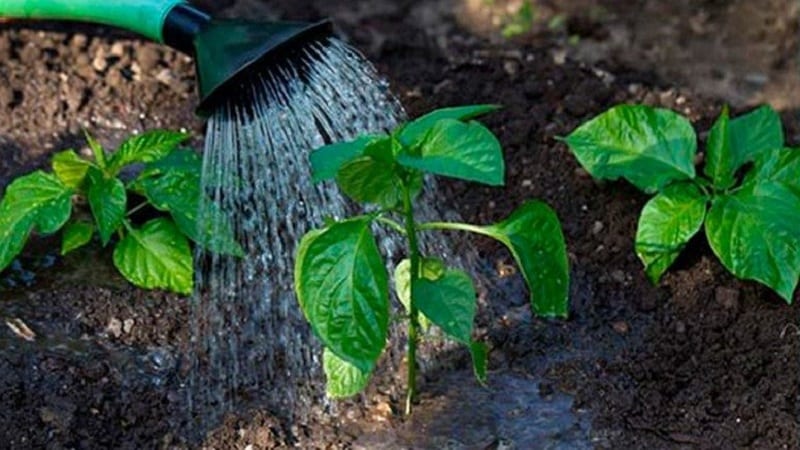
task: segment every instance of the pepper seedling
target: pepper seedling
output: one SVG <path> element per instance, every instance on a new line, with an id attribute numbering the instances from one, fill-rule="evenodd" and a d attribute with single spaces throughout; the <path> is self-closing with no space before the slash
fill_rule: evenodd
<path id="1" fill-rule="evenodd" d="M 48 236 L 62 230 L 61 254 L 65 255 L 89 243 L 96 234 L 104 247 L 114 240 L 113 262 L 122 275 L 133 284 L 148 289 L 160 288 L 183 294 L 191 294 L 193 287 L 193 261 L 188 239 L 214 252 L 243 257 L 243 251 L 234 238 L 232 226 L 221 210 L 201 193 L 200 183 L 201 161 L 195 151 L 178 148 L 189 136 L 185 133 L 157 130 L 129 138 L 113 153 L 107 153 L 97 141 L 87 134 L 87 140 L 94 158 L 84 158 L 72 149 L 55 154 L 52 159 L 53 174 L 40 171 L 18 178 L 9 185 L 0 204 L 0 272 L 21 252 L 32 231 Z M 131 220 L 134 214 L 147 207 L 165 213 L 140 225 Z M 132 164 L 142 168 L 134 179 L 126 183 L 119 175 Z M 88 204 L 93 220 L 86 220 L 75 205 Z M 135 193 L 144 200 L 129 209 L 129 193 Z"/>
<path id="2" fill-rule="evenodd" d="M 800 150 L 786 148 L 780 116 L 766 105 L 735 119 L 730 118 L 725 107 L 707 137 L 703 176 L 697 174 L 694 163 L 697 150 L 697 138 L 690 122 L 682 116 L 669 110 L 636 105 L 619 105 L 585 123 L 564 139 L 583 167 L 595 178 L 612 180 L 623 178 L 645 192 L 656 195 L 645 206 L 639 219 L 635 248 L 650 280 L 656 284 L 677 258 L 688 242 L 704 226 L 707 239 L 713 251 L 728 270 L 738 278 L 758 281 L 776 291 L 787 303 L 791 303 L 800 273 Z"/>
<path id="3" fill-rule="evenodd" d="M 363 390 L 387 342 L 390 317 L 389 276 L 372 231 L 375 223 L 403 236 L 408 245 L 408 257 L 394 269 L 394 289 L 405 310 L 403 317 L 407 322 L 407 390 L 405 412 L 410 413 L 416 392 L 416 351 L 427 323 L 439 327 L 447 336 L 467 346 L 471 354 L 475 376 L 482 384 L 486 379 L 488 347 L 472 338 L 476 301 L 476 290 L 470 277 L 464 271 L 448 267 L 445 261 L 422 253 L 418 234 L 436 230 L 468 231 L 497 239 L 507 247 L 515 259 L 530 290 L 533 313 L 546 317 L 567 317 L 568 263 L 564 239 L 559 220 L 553 210 L 540 201 L 529 201 L 500 223 L 488 226 L 446 222 L 418 223 L 415 217 L 415 201 L 422 189 L 424 174 L 433 174 L 496 186 L 504 184 L 505 167 L 500 143 L 487 128 L 471 119 L 498 109 L 493 104 L 442 109 L 432 112 L 387 134 L 361 137 L 352 141 L 324 146 L 310 155 L 314 182 L 334 180 L 344 194 L 357 202 L 377 206 L 377 211 L 327 224 L 322 228 L 310 231 L 300 240 L 295 259 L 295 288 L 300 305 L 313 330 L 324 344 L 323 368 L 327 378 L 327 394 L 335 398 L 351 396 Z"/>

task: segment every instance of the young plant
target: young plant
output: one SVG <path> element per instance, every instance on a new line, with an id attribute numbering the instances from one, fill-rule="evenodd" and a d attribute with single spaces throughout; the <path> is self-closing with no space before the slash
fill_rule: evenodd
<path id="1" fill-rule="evenodd" d="M 621 104 L 582 125 L 565 139 L 581 164 L 593 177 L 612 180 L 624 178 L 645 192 L 657 195 L 646 204 L 639 220 L 635 247 L 649 278 L 656 284 L 690 240 L 705 225 L 706 237 L 713 251 L 729 271 L 741 279 L 751 279 L 769 286 L 787 302 L 791 303 L 800 272 L 800 151 L 786 148 L 780 117 L 767 105 L 732 120 L 726 107 L 708 134 L 703 175 L 697 175 L 694 164 L 697 144 L 695 132 L 687 119 L 670 110 Z"/>
<path id="2" fill-rule="evenodd" d="M 18 178 L 9 185 L 0 204 L 0 271 L 6 268 L 22 250 L 32 230 L 47 236 L 62 230 L 61 255 L 66 254 L 89 243 L 96 233 L 104 247 L 116 239 L 113 260 L 120 273 L 133 284 L 148 289 L 162 288 L 183 294 L 191 294 L 193 286 L 193 270 L 192 257 L 187 238 L 214 252 L 239 256 L 243 253 L 233 236 L 232 228 L 225 215 L 201 194 L 200 183 L 201 161 L 195 152 L 177 147 L 188 138 L 188 134 L 166 131 L 153 131 L 129 138 L 113 154 L 108 154 L 90 135 L 86 138 L 95 158 L 83 158 L 72 149 L 55 154 L 52 160 L 53 174 L 40 171 Z M 130 219 L 137 212 L 148 206 L 165 213 L 139 226 Z M 126 183 L 120 176 L 123 169 L 135 164 L 142 168 L 137 177 Z M 85 220 L 76 205 L 88 203 L 93 220 Z M 129 208 L 129 191 L 143 198 L 141 203 Z"/>
<path id="3" fill-rule="evenodd" d="M 463 271 L 448 267 L 444 261 L 422 253 L 418 238 L 420 233 L 436 230 L 470 231 L 497 239 L 509 248 L 528 284 L 533 311 L 543 317 L 563 317 L 567 316 L 568 266 L 564 240 L 559 221 L 554 212 L 542 202 L 529 201 L 502 222 L 488 226 L 441 222 L 419 223 L 415 217 L 415 200 L 422 189 L 424 173 L 429 173 L 497 186 L 504 184 L 504 163 L 500 144 L 488 129 L 470 119 L 495 110 L 496 106 L 482 105 L 438 110 L 397 128 L 391 134 L 361 137 L 353 141 L 323 147 L 310 154 L 314 182 L 334 180 L 347 196 L 360 203 L 377 205 L 378 211 L 325 225 L 304 235 L 298 247 L 295 265 L 295 287 L 299 303 L 314 331 L 324 344 L 323 366 L 327 377 L 327 394 L 335 398 L 355 395 L 364 388 L 386 344 L 390 314 L 388 275 L 372 232 L 373 224 L 382 225 L 404 237 L 408 245 L 408 258 L 395 267 L 394 285 L 397 296 L 405 308 L 402 318 L 408 322 L 406 413 L 410 412 L 416 389 L 416 352 L 418 343 L 429 323 L 439 327 L 446 335 L 469 348 L 476 377 L 481 383 L 486 380 L 487 352 L 485 345 L 472 339 L 473 322 L 476 308 L 476 292 L 470 277 Z"/>

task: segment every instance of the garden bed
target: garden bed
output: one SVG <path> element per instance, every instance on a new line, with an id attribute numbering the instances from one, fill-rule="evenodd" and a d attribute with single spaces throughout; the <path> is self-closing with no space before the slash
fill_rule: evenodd
<path id="1" fill-rule="evenodd" d="M 649 283 L 632 247 L 638 215 L 648 197 L 623 182 L 596 183 L 581 169 L 568 149 L 553 137 L 566 135 L 584 120 L 619 102 L 637 102 L 674 108 L 707 130 L 725 101 L 677 87 L 645 68 L 609 61 L 589 65 L 564 57 L 571 49 L 557 32 L 509 41 L 483 38 L 454 17 L 454 2 L 394 1 L 325 2 L 325 1 L 230 2 L 224 14 L 305 19 L 333 16 L 342 31 L 384 73 L 412 117 L 439 106 L 498 102 L 504 108 L 484 121 L 498 136 L 506 152 L 507 175 L 505 188 L 486 188 L 459 182 L 442 182 L 446 200 L 469 222 L 488 223 L 503 217 L 529 197 L 550 203 L 562 219 L 571 262 L 571 318 L 563 322 L 531 318 L 520 276 L 508 271 L 513 259 L 500 246 L 482 238 L 474 241 L 487 282 L 481 294 L 487 301 L 477 320 L 478 333 L 491 346 L 489 387 L 485 390 L 472 380 L 467 355 L 454 352 L 423 375 L 421 403 L 410 420 L 399 417 L 402 394 L 392 373 L 382 373 L 362 398 L 336 406 L 320 405 L 308 423 L 284 424 L 267 411 L 249 409 L 217 426 L 203 444 L 209 448 L 268 448 L 295 445 L 305 448 L 498 448 L 508 443 L 524 449 L 546 444 L 571 448 L 672 448 L 684 446 L 707 448 L 797 448 L 800 444 L 800 305 L 789 306 L 766 288 L 734 279 L 720 264 L 703 238 L 696 238 L 658 287 Z M 0 280 L 0 321 L 22 320 L 37 335 L 29 343 L 0 322 L 0 440 L 13 448 L 164 448 L 197 446 L 180 433 L 187 421 L 181 385 L 186 369 L 180 356 L 189 343 L 188 299 L 133 289 L 112 270 L 109 254 L 93 246 L 62 259 L 52 255 L 55 243 L 38 239 Z M 52 151 L 84 147 L 82 128 L 113 145 L 133 131 L 159 127 L 188 128 L 200 143 L 203 124 L 191 115 L 194 104 L 192 63 L 187 58 L 120 32 L 88 26 L 0 24 L 0 190 L 16 176 L 45 165 Z M 786 105 L 782 112 L 791 144 L 799 144 L 798 111 Z"/>

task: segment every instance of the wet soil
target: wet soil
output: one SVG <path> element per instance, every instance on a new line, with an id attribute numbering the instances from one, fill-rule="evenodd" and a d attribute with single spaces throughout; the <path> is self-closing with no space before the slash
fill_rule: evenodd
<path id="1" fill-rule="evenodd" d="M 485 119 L 506 148 L 507 183 L 505 188 L 485 188 L 458 182 L 442 182 L 443 200 L 472 222 L 486 223 L 503 217 L 527 198 L 542 198 L 555 208 L 563 222 L 572 268 L 571 318 L 555 323 L 530 316 L 526 294 L 509 255 L 494 243 L 476 238 L 481 270 L 489 280 L 481 294 L 485 304 L 477 320 L 477 334 L 490 345 L 490 385 L 483 389 L 472 380 L 466 353 L 453 350 L 425 370 L 420 405 L 412 419 L 400 418 L 399 375 L 384 370 L 361 398 L 336 405 L 320 405 L 308 422 L 286 423 L 285 413 L 252 408 L 230 417 L 198 441 L 182 433 L 189 421 L 182 398 L 182 355 L 188 339 L 188 300 L 168 294 L 144 292 L 128 286 L 111 268 L 109 254 L 94 246 L 62 259 L 49 254 L 53 241 L 35 238 L 17 265 L 0 275 L 0 439 L 10 448 L 430 448 L 800 448 L 800 305 L 788 306 L 765 288 L 736 280 L 726 273 L 702 238 L 695 240 L 658 287 L 648 283 L 632 248 L 637 216 L 647 197 L 624 183 L 598 183 L 590 179 L 555 136 L 566 134 L 583 120 L 618 102 L 640 102 L 672 108 L 687 114 L 700 129 L 707 129 L 723 103 L 748 94 L 734 88 L 704 94 L 647 64 L 631 65 L 622 59 L 582 61 L 561 32 L 536 32 L 507 41 L 490 36 L 463 20 L 468 1 L 339 1 L 305 0 L 260 2 L 252 0 L 213 3 L 218 12 L 232 16 L 305 19 L 333 16 L 340 31 L 376 63 L 412 116 L 440 106 L 482 102 L 501 103 L 505 109 Z M 16 176 L 44 165 L 53 150 L 85 147 L 81 134 L 85 128 L 111 148 L 128 133 L 155 127 L 187 128 L 202 140 L 202 123 L 192 117 L 194 83 L 190 59 L 127 34 L 91 26 L 5 23 L 0 28 L 0 190 Z M 798 111 L 778 103 L 792 143 L 799 143 Z M 664 9 L 676 2 L 648 2 L 643 11 Z M 608 41 L 610 33 L 583 33 L 585 40 Z M 720 2 L 701 2 L 713 19 Z M 785 12 L 779 6 L 764 9 L 779 20 Z M 36 335 L 24 339 L 21 322 Z M 588 29 L 608 27 L 598 19 Z M 617 2 L 598 2 L 610 11 Z"/>

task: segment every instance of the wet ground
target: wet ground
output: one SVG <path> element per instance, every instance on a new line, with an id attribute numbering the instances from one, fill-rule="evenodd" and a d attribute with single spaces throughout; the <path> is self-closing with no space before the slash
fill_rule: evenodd
<path id="1" fill-rule="evenodd" d="M 332 15 L 342 33 L 375 62 L 413 117 L 438 106 L 486 102 L 504 104 L 504 109 L 485 120 L 506 148 L 507 187 L 495 189 L 455 182 L 442 183 L 444 200 L 471 222 L 486 223 L 504 216 L 528 197 L 541 198 L 555 207 L 564 225 L 572 268 L 571 319 L 560 323 L 531 318 L 520 276 L 512 271 L 510 256 L 492 242 L 476 239 L 482 272 L 488 276 L 476 333 L 491 346 L 489 388 L 473 383 L 466 354 L 454 350 L 426 368 L 420 404 L 412 419 L 400 418 L 399 373 L 384 369 L 362 398 L 336 405 L 319 405 L 307 423 L 282 421 L 287 412 L 251 408 L 229 418 L 198 442 L 187 439 L 181 355 L 188 338 L 188 299 L 133 289 L 112 271 L 109 254 L 93 247 L 64 259 L 51 256 L 52 241 L 35 240 L 17 266 L 2 274 L 0 297 L 0 438 L 12 448 L 268 448 L 294 446 L 307 448 L 799 448 L 800 306 L 788 306 L 763 287 L 737 281 L 724 271 L 703 239 L 696 239 L 659 286 L 649 285 L 632 249 L 636 218 L 647 197 L 623 183 L 596 183 L 586 176 L 565 147 L 553 140 L 613 104 L 627 100 L 673 108 L 686 114 L 702 129 L 707 129 L 724 102 L 740 108 L 767 99 L 782 111 L 790 141 L 800 143 L 795 84 L 797 10 L 792 1 L 765 1 L 756 12 L 741 13 L 755 2 L 637 1 L 637 9 L 619 7 L 619 2 L 597 1 L 572 10 L 565 2 L 539 2 L 540 24 L 510 40 L 498 36 L 506 13 L 516 11 L 514 2 L 398 1 L 259 1 L 216 2 L 214 8 L 227 15 L 313 19 Z M 82 127 L 110 146 L 132 131 L 155 127 L 189 128 L 200 141 L 203 124 L 192 117 L 194 87 L 190 60 L 132 36 L 95 27 L 58 24 L 26 26 L 0 23 L 0 189 L 16 176 L 43 165 L 52 151 L 83 146 Z M 558 13 L 565 17 L 563 28 L 549 26 Z M 743 28 L 736 13 L 751 20 Z"/>

